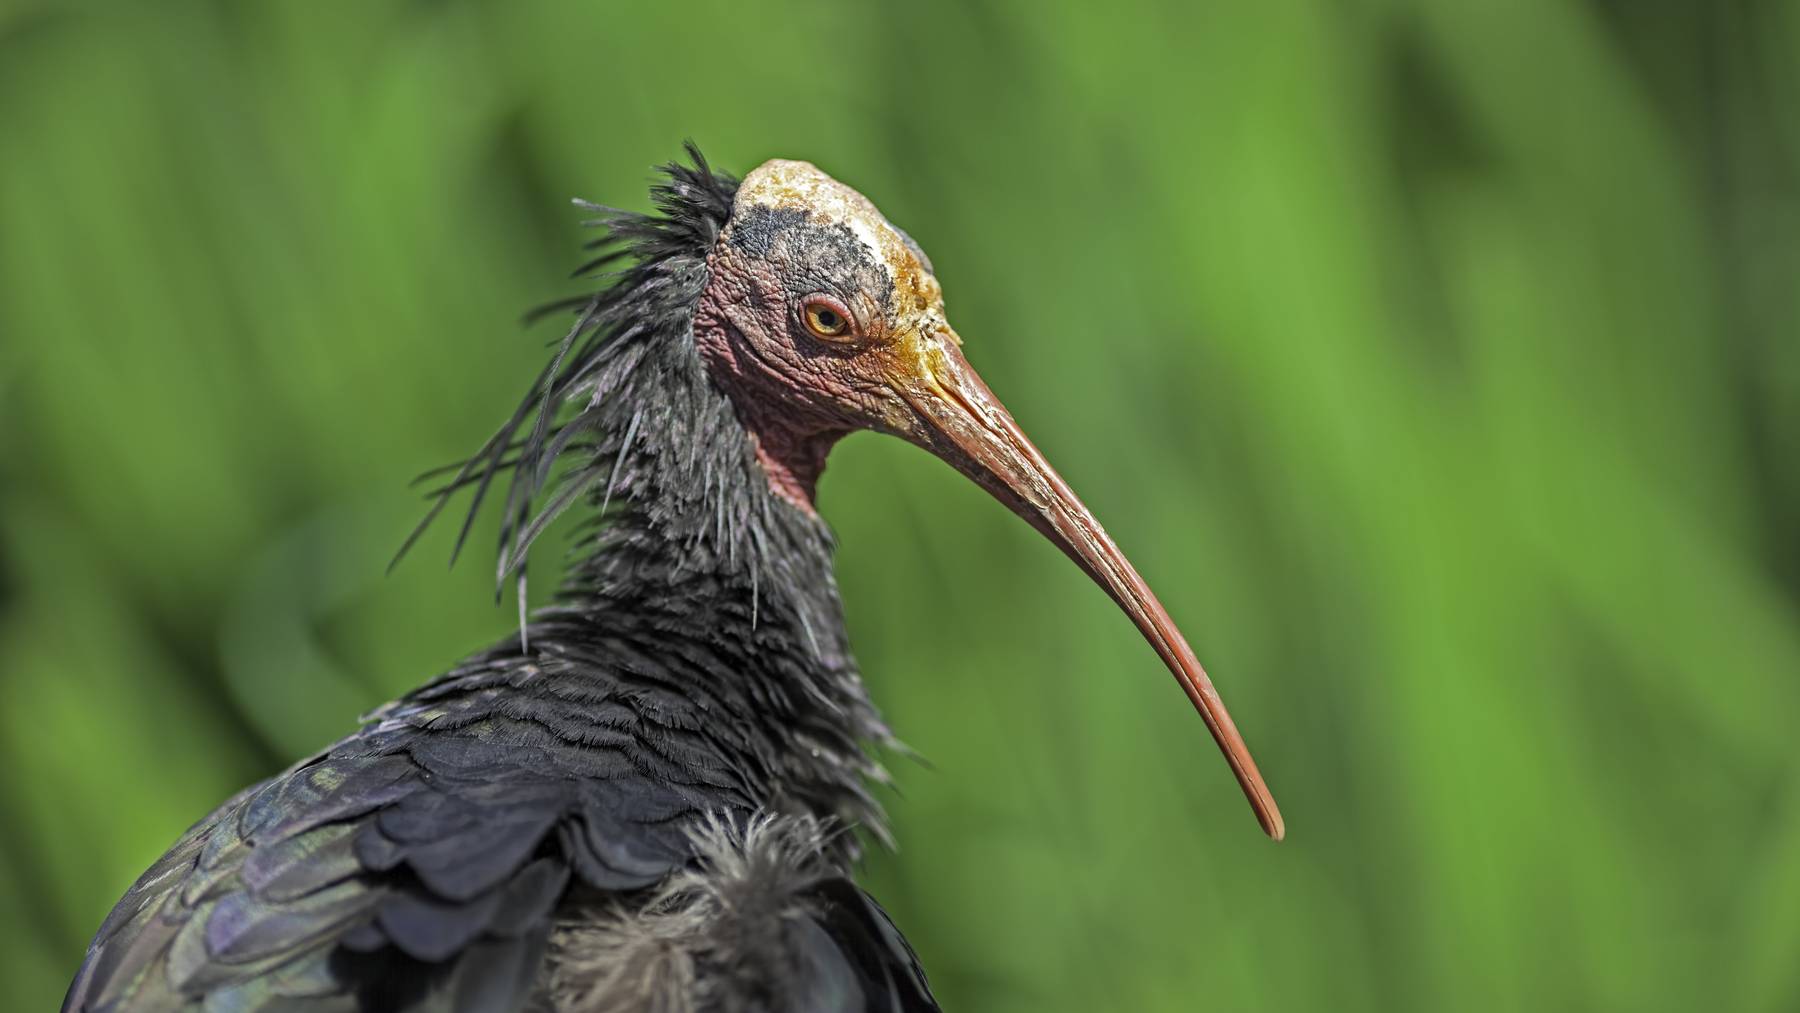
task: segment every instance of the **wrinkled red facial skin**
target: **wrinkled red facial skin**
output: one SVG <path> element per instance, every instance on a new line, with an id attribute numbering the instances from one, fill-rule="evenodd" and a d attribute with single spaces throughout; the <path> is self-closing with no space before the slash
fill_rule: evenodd
<path id="1" fill-rule="evenodd" d="M 710 279 L 695 310 L 694 331 L 697 347 L 717 383 L 732 398 L 740 419 L 750 432 L 775 493 L 804 510 L 815 513 L 816 485 L 830 450 L 839 439 L 858 428 L 883 428 L 885 417 L 893 411 L 868 345 L 878 341 L 885 322 L 873 299 L 862 293 L 843 293 L 866 340 L 843 346 L 828 344 L 805 334 L 798 322 L 798 303 L 810 293 L 789 291 L 782 278 L 780 261 L 758 258 L 722 241 L 709 258 Z"/>

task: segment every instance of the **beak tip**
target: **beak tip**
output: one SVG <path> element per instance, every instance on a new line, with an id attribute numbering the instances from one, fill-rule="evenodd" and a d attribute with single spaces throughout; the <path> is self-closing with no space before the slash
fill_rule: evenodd
<path id="1" fill-rule="evenodd" d="M 1266 835 L 1274 842 L 1280 842 L 1285 839 L 1286 834 L 1285 821 L 1272 796 L 1257 775 L 1253 784 L 1244 784 L 1245 792 L 1259 824 Z"/>

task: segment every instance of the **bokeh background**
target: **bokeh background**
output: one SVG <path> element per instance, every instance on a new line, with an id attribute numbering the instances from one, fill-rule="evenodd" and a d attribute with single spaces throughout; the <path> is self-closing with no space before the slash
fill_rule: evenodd
<path id="1" fill-rule="evenodd" d="M 899 853 L 870 858 L 866 878 L 914 941 L 947 1005 L 960 1010 L 1776 1010 L 1800 1005 L 1800 4 L 1777 2 L 1297 0 L 832 3 L 0 2 L 0 990 L 10 1011 L 53 1007 L 104 912 L 144 865 L 219 799 L 353 728 L 355 716 L 509 631 L 481 558 L 447 573 L 448 529 L 388 577 L 382 567 L 422 508 L 410 476 L 472 450 L 531 379 L 555 330 L 520 330 L 522 309 L 576 291 L 577 195 L 641 209 L 649 170 L 690 137 L 739 173 L 772 155 L 807 157 L 867 192 L 931 252 L 972 359 L 1146 573 L 1209 664 L 1285 807 L 1290 841 L 1263 840 L 1193 712 L 1127 623 L 1047 544 L 936 461 L 895 441 L 859 436 L 839 449 L 823 487 L 854 639 L 878 700 L 927 765 L 893 757 Z"/>

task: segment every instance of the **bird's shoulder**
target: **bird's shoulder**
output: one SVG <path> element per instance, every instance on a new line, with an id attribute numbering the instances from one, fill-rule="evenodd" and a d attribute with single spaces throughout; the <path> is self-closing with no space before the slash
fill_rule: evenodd
<path id="1" fill-rule="evenodd" d="M 687 740 L 636 716 L 581 714 L 607 702 L 568 702 L 533 714 L 530 700 L 494 690 L 492 673 L 464 671 L 383 708 L 355 735 L 232 798 L 194 826 L 132 886 L 99 929 L 64 1006 L 69 1010 L 212 1008 L 263 1009 L 302 999 L 311 1008 L 403 1008 L 430 995 L 452 1009 L 512 1009 L 522 1000 L 541 962 L 557 905 L 573 881 L 599 894 L 629 893 L 655 884 L 688 861 L 694 847 L 684 830 L 704 812 L 748 809 L 728 770 L 700 740 Z"/>
<path id="2" fill-rule="evenodd" d="M 845 844 L 809 817 L 759 815 L 767 800 L 741 750 L 717 737 L 689 694 L 642 666 L 583 665 L 589 679 L 551 679 L 525 661 L 490 655 L 377 710 L 354 736 L 227 801 L 190 830 L 129 889 L 97 934 L 65 1003 L 65 1010 L 274 1009 L 513 1010 L 528 1002 L 581 1010 L 581 996 L 654 984 L 681 1009 L 933 1010 L 917 960 L 879 907 L 847 877 Z M 644 971 L 649 952 L 680 958 Z"/>

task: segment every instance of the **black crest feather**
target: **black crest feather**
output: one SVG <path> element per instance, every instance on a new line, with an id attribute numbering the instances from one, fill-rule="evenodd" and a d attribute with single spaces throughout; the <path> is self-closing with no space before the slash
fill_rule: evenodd
<path id="1" fill-rule="evenodd" d="M 560 311 L 573 311 L 577 318 L 558 343 L 554 356 L 504 423 L 468 459 L 424 474 L 419 481 L 450 476 L 430 492 L 431 507 L 393 558 L 396 565 L 459 491 L 474 491 L 450 556 L 453 565 L 498 478 L 508 472 L 497 553 L 496 594 L 502 593 L 508 577 L 516 578 L 523 616 L 527 557 L 534 542 L 557 517 L 585 496 L 598 493 L 603 510 L 610 500 L 641 415 L 634 412 L 621 430 L 615 397 L 644 360 L 643 345 L 675 337 L 661 332 L 668 322 L 688 320 L 667 303 L 688 297 L 682 281 L 703 263 L 730 216 L 739 180 L 711 168 L 696 145 L 690 140 L 684 145 L 689 163 L 668 162 L 650 191 L 654 210 L 644 215 L 576 199 L 574 204 L 595 214 L 583 223 L 606 231 L 584 246 L 593 255 L 574 275 L 604 280 L 596 292 L 547 304 L 526 317 L 529 322 Z M 625 268 L 601 273 L 624 262 Z"/>

